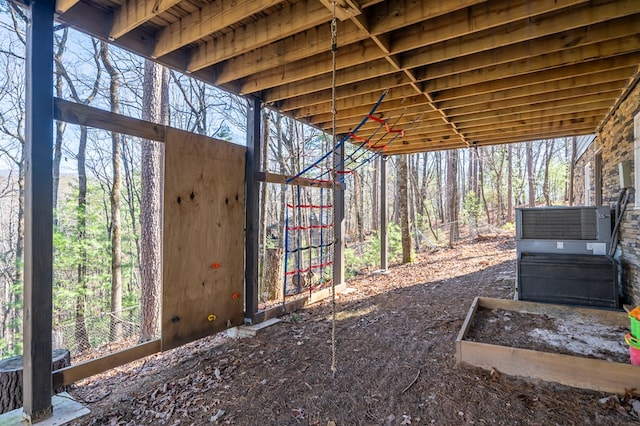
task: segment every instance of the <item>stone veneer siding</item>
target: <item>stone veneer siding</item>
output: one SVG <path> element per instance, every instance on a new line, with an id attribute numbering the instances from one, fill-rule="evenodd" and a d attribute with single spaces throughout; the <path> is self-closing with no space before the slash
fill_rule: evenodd
<path id="1" fill-rule="evenodd" d="M 580 192 L 584 203 L 584 161 L 592 161 L 592 171 L 594 164 L 593 157 L 596 147 L 602 148 L 602 197 L 603 205 L 613 205 L 620 193 L 618 169 L 618 163 L 627 160 L 631 161 L 633 170 L 634 154 L 634 116 L 640 112 L 640 85 L 637 78 L 633 84 L 635 85 L 602 127 L 594 142 L 578 163 L 582 162 L 580 169 L 581 180 L 577 174 L 574 182 Z M 620 244 L 622 249 L 623 283 L 624 302 L 640 306 L 640 199 L 634 206 L 632 197 L 621 224 L 620 235 Z M 640 192 L 640 188 L 635 189 Z"/>
<path id="2" fill-rule="evenodd" d="M 595 163 L 594 157 L 596 150 L 596 142 L 594 141 L 576 162 L 574 169 L 573 190 L 574 197 L 573 206 L 580 206 L 585 205 L 585 168 L 588 163 L 591 168 L 591 180 L 589 184 L 590 188 L 590 198 L 594 204 L 595 200 L 595 177 L 594 173 Z"/>

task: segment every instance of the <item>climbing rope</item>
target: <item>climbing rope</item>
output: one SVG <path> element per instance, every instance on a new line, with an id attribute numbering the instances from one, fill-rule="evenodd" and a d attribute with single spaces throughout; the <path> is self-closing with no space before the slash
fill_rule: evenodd
<path id="1" fill-rule="evenodd" d="M 332 7 L 331 34 L 332 42 L 331 46 L 332 54 L 332 88 L 331 101 L 332 123 L 332 144 L 336 147 L 336 117 L 337 113 L 336 108 L 336 67 L 337 45 L 337 29 L 336 6 L 336 0 L 332 0 Z M 331 367 L 332 377 L 335 378 L 337 370 L 337 364 L 336 323 L 336 280 L 332 278 L 332 315 L 331 338 L 331 349 L 332 355 Z M 335 182 L 337 175 L 335 172 L 336 168 L 335 161 L 336 155 L 334 155 L 333 177 Z M 335 219 L 335 207 L 334 209 L 334 224 L 339 226 L 339 222 Z M 335 228 L 334 229 L 335 236 Z"/>

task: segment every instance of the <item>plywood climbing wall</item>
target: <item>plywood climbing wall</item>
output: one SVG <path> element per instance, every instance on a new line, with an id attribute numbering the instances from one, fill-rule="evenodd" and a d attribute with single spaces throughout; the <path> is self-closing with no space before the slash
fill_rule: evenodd
<path id="1" fill-rule="evenodd" d="M 239 324 L 243 322 L 244 238 L 244 181 L 245 148 L 225 142 L 173 129 L 167 129 L 165 143 L 165 164 L 163 250 L 162 349 L 166 350 Z"/>

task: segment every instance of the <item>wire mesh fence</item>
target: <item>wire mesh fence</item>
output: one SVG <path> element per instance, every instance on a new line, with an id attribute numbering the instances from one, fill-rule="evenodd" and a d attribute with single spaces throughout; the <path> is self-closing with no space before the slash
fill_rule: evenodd
<path id="1" fill-rule="evenodd" d="M 54 348 L 68 349 L 72 355 L 78 355 L 91 350 L 97 350 L 105 354 L 111 352 L 115 347 L 138 342 L 141 335 L 141 327 L 140 306 L 136 305 L 117 312 L 107 312 L 94 316 L 71 319 L 54 325 L 52 335 Z"/>

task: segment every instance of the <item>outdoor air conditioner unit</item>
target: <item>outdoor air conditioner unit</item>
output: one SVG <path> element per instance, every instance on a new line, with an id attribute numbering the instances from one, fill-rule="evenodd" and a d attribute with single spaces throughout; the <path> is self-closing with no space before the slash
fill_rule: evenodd
<path id="1" fill-rule="evenodd" d="M 606 255 L 609 251 L 612 240 L 612 210 L 608 207 L 581 207 L 574 207 L 516 208 L 516 236 L 518 253 L 578 254 L 591 255 Z"/>
<path id="2" fill-rule="evenodd" d="M 516 210 L 517 270 L 516 298 L 529 301 L 552 303 L 560 303 L 611 308 L 619 308 L 618 273 L 618 263 L 608 255 L 612 241 L 612 210 L 608 207 L 546 207 L 544 208 L 520 208 Z"/>

